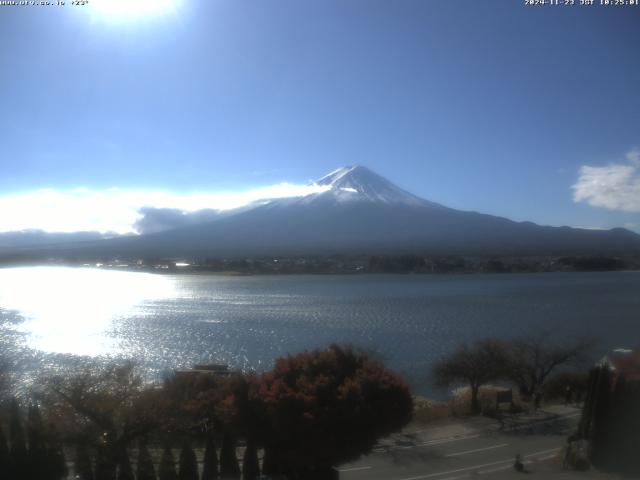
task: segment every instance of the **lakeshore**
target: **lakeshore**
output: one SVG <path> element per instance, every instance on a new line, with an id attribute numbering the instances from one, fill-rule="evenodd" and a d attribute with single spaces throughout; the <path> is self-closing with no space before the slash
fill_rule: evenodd
<path id="1" fill-rule="evenodd" d="M 267 257 L 176 258 L 64 258 L 33 256 L 27 254 L 3 254 L 0 249 L 0 268 L 32 266 L 91 267 L 106 269 L 158 273 L 178 273 L 230 275 L 323 274 L 409 273 L 418 274 L 524 273 L 551 272 L 640 271 L 640 256 L 634 255 L 615 256 L 609 255 L 473 255 L 430 255 L 426 254 L 378 255 L 327 255 L 305 256 L 275 255 Z"/>

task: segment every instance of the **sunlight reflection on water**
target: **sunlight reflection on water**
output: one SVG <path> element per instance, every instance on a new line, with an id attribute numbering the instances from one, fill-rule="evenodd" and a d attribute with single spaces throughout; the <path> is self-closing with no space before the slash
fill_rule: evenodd
<path id="1" fill-rule="evenodd" d="M 21 379 L 35 378 L 45 370 L 55 372 L 133 358 L 148 379 L 156 381 L 174 369 L 202 363 L 224 363 L 239 369 L 265 370 L 279 357 L 311 348 L 324 348 L 332 342 L 346 343 L 375 352 L 392 368 L 406 375 L 418 393 L 434 395 L 429 374 L 433 361 L 463 342 L 491 336 L 506 338 L 539 331 L 553 332 L 558 338 L 599 337 L 598 357 L 607 353 L 611 348 L 636 348 L 640 330 L 636 312 L 640 311 L 640 273 L 633 272 L 467 275 L 226 276 L 191 274 L 158 274 L 61 267 L 0 269 L 0 355 L 9 358 Z"/>
<path id="2" fill-rule="evenodd" d="M 85 268 L 36 267 L 0 270 L 0 304 L 3 309 L 17 311 L 25 320 L 14 327 L 24 334 L 28 347 L 46 352 L 95 356 L 113 352 L 116 347 L 113 338 L 108 335 L 114 319 L 133 315 L 138 307 L 146 302 L 162 298 L 172 298 L 175 294 L 174 283 L 170 277 L 136 272 L 107 271 Z"/>

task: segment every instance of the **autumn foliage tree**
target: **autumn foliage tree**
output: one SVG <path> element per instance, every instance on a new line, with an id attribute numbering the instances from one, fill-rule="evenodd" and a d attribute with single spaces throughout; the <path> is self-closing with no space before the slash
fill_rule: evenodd
<path id="1" fill-rule="evenodd" d="M 377 439 L 401 428 L 412 418 L 413 405 L 409 388 L 401 379 L 369 355 L 351 348 L 334 345 L 326 350 L 317 350 L 279 359 L 272 370 L 261 375 L 236 372 L 220 375 L 206 371 L 178 372 L 158 387 L 144 385 L 130 365 L 108 367 L 101 371 L 89 371 L 78 375 L 50 378 L 42 395 L 50 418 L 54 418 L 71 443 L 77 446 L 75 473 L 84 480 L 108 480 L 134 478 L 127 450 L 136 441 L 140 441 L 137 466 L 137 478 L 155 478 L 155 472 L 145 445 L 148 438 L 165 445 L 158 471 L 159 480 L 193 479 L 198 477 L 197 464 L 189 443 L 207 444 L 202 478 L 240 478 L 241 474 L 235 440 L 246 445 L 242 461 L 242 476 L 247 480 L 260 476 L 259 451 L 264 451 L 262 473 L 283 474 L 290 480 L 312 480 L 323 477 L 335 465 L 352 460 L 371 450 Z M 171 448 L 179 438 L 185 440 L 178 474 Z M 39 420 L 34 409 L 32 425 L 39 425 Z M 216 456 L 216 442 L 220 442 L 220 460 Z M 17 433 L 12 436 L 17 439 L 25 437 Z M 14 442 L 12 449 L 25 442 Z"/>
<path id="2" fill-rule="evenodd" d="M 221 417 L 225 411 L 224 401 L 228 394 L 228 380 L 219 376 L 205 373 L 196 373 L 185 375 L 175 375 L 166 379 L 156 398 L 161 424 L 160 428 L 167 434 L 200 434 L 220 428 L 222 421 Z"/>
<path id="3" fill-rule="evenodd" d="M 290 479 L 315 479 L 332 466 L 353 460 L 372 449 L 378 439 L 401 428 L 409 422 L 412 416 L 412 398 L 408 387 L 400 378 L 369 355 L 351 348 L 333 345 L 324 351 L 316 350 L 282 358 L 276 361 L 274 369 L 262 375 L 258 394 L 264 403 L 267 424 L 262 439 L 271 469 L 287 474 Z"/>

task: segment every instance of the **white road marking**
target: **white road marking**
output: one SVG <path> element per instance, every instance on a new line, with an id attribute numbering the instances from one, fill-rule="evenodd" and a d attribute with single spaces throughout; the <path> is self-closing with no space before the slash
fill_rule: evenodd
<path id="1" fill-rule="evenodd" d="M 504 460 L 478 465 L 467 467 L 449 471 L 439 472 L 424 475 L 413 477 L 408 477 L 400 480 L 419 480 L 450 474 L 457 473 L 465 471 L 472 470 L 479 468 L 502 464 L 506 462 L 512 462 L 512 458 L 508 460 Z"/>
<path id="2" fill-rule="evenodd" d="M 502 466 L 484 470 L 480 470 L 479 469 L 478 474 L 486 474 L 506 470 L 513 467 L 510 463 L 506 465 Z"/>
<path id="3" fill-rule="evenodd" d="M 553 459 L 557 457 L 557 454 L 554 453 L 554 454 L 549 455 L 535 459 L 538 461 L 543 461 Z"/>
<path id="4" fill-rule="evenodd" d="M 379 447 L 374 449 L 373 452 L 378 453 L 382 453 L 391 451 L 408 449 L 428 446 L 437 445 L 458 441 L 470 439 L 474 439 L 480 437 L 480 434 L 473 435 L 464 437 L 452 437 L 444 439 L 437 439 L 414 445 L 404 446 L 396 446 L 387 448 Z"/>
<path id="5" fill-rule="evenodd" d="M 582 414 L 582 412 L 577 412 L 579 413 L 576 413 L 559 417 L 560 419 L 565 418 L 572 418 L 583 415 Z"/>
<path id="6" fill-rule="evenodd" d="M 426 442 L 414 445 L 403 446 L 378 447 L 371 450 L 375 453 L 382 453 L 399 450 L 404 450 L 414 448 L 436 445 L 458 441 L 477 438 L 481 436 L 481 434 L 475 434 L 471 435 L 460 435 L 431 440 Z M 506 431 L 515 430 L 523 428 L 529 428 L 537 425 L 559 421 L 565 419 L 577 417 L 581 415 L 581 412 L 565 415 L 545 420 L 535 421 L 525 424 L 508 427 L 502 431 Z M 420 429 L 405 434 L 410 435 L 431 430 L 429 429 Z"/>
<path id="7" fill-rule="evenodd" d="M 489 463 L 471 466 L 448 471 L 438 472 L 419 476 L 403 478 L 399 480 L 420 480 L 452 474 L 468 471 L 476 470 L 481 468 L 495 466 L 503 464 L 510 464 L 506 467 L 512 466 L 513 458 L 502 460 Z M 534 456 L 541 455 L 555 451 L 561 450 L 562 446 L 557 448 L 551 449 L 531 453 L 522 457 L 525 458 L 529 458 Z M 525 464 L 531 463 L 531 461 L 526 461 Z"/>
<path id="8" fill-rule="evenodd" d="M 525 424 L 521 426 L 530 426 L 530 424 L 539 424 L 545 423 L 552 422 L 568 418 L 573 418 L 582 414 L 581 412 L 574 413 L 563 415 L 559 415 L 556 417 L 537 421 L 533 419 L 529 424 Z M 427 431 L 431 432 L 434 428 L 423 428 L 425 429 L 420 429 L 407 432 L 404 432 L 405 435 L 413 435 Z M 463 437 L 467 434 L 460 434 L 455 437 Z M 467 429 L 469 431 L 475 431 L 472 429 Z M 453 437 L 446 437 L 449 438 L 455 438 Z"/>
<path id="9" fill-rule="evenodd" d="M 371 466 L 362 466 L 360 467 L 353 467 L 337 469 L 340 471 L 338 472 L 348 472 L 365 470 L 370 469 L 373 467 Z"/>
<path id="10" fill-rule="evenodd" d="M 532 420 L 531 422 L 513 426 L 508 427 L 501 431 L 519 430 L 517 429 L 531 428 L 543 424 L 557 422 L 562 420 L 576 417 L 581 416 L 581 412 L 572 414 L 561 416 L 544 420 Z"/>
<path id="11" fill-rule="evenodd" d="M 480 436 L 481 435 L 478 434 L 474 435 L 468 436 L 461 438 L 452 438 L 439 440 L 435 440 L 429 441 L 416 445 L 417 446 L 423 446 L 436 445 L 458 441 L 470 439 L 474 439 L 480 437 Z"/>
<path id="12" fill-rule="evenodd" d="M 530 457 L 539 455 L 547 453 L 556 452 L 562 449 L 562 447 L 557 447 L 555 448 L 546 450 L 532 453 L 530 454 L 525 455 L 523 458 L 530 458 Z"/>
<path id="13" fill-rule="evenodd" d="M 425 428 L 423 429 L 414 430 L 412 431 L 404 433 L 407 435 L 413 435 L 419 433 L 421 433 L 427 431 L 433 431 L 433 428 Z M 462 430 L 467 430 L 465 431 L 470 432 L 474 431 L 473 429 L 469 428 L 464 428 L 463 426 Z M 464 433 L 462 434 L 458 434 L 461 435 L 465 435 Z"/>
<path id="14" fill-rule="evenodd" d="M 504 444 L 500 444 L 476 449 L 459 452 L 457 452 L 445 455 L 445 457 L 452 457 L 479 452 L 493 449 L 505 447 L 509 445 L 510 444 L 505 443 Z"/>

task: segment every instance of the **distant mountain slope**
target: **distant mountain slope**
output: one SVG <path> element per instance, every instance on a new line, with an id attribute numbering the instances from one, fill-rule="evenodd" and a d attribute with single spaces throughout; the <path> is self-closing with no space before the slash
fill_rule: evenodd
<path id="1" fill-rule="evenodd" d="M 516 222 L 500 217 L 452 209 L 420 198 L 400 188 L 366 168 L 358 166 L 341 168 L 320 179 L 317 183 L 329 187 L 326 191 L 302 197 L 279 199 L 256 203 L 254 207 L 209 222 L 158 233 L 77 244 L 71 249 L 64 247 L 56 252 L 89 255 L 136 257 L 184 257 L 348 253 L 426 253 L 526 255 L 549 254 L 640 253 L 640 236 L 625 229 L 599 230 L 539 226 L 529 222 Z"/>
<path id="2" fill-rule="evenodd" d="M 23 247 L 41 247 L 49 245 L 54 245 L 66 243 L 71 243 L 100 240 L 117 236 L 113 234 L 108 235 L 97 232 L 90 231 L 84 232 L 59 233 L 47 232 L 40 230 L 24 230 L 22 231 L 4 232 L 0 234 L 0 253 L 4 249 L 16 248 L 16 246 Z"/>

